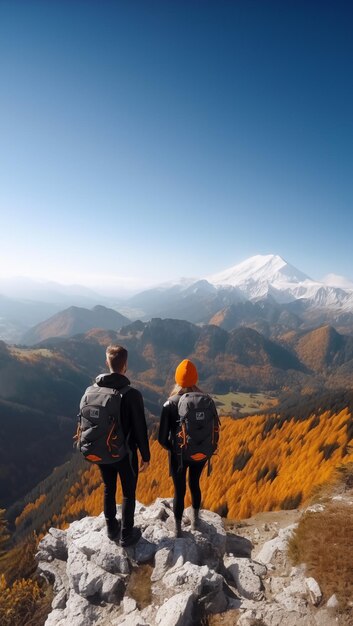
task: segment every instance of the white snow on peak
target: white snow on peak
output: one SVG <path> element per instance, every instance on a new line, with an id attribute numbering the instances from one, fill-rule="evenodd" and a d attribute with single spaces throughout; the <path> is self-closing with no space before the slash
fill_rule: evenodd
<path id="1" fill-rule="evenodd" d="M 284 260 L 281 256 L 271 254 L 253 256 L 238 264 L 221 272 L 206 277 L 207 281 L 216 286 L 230 285 L 239 289 L 245 297 L 251 300 L 261 299 L 271 294 L 277 302 L 286 303 L 300 299 L 310 300 L 313 307 L 328 307 L 338 309 L 344 307 L 351 309 L 353 300 L 351 291 L 346 288 L 331 286 L 319 281 L 315 281 L 299 270 Z"/>
<path id="2" fill-rule="evenodd" d="M 206 280 L 213 284 L 229 284 L 235 286 L 240 286 L 250 282 L 265 282 L 273 285 L 278 282 L 283 283 L 298 283 L 306 280 L 310 280 L 308 276 L 288 263 L 281 256 L 272 254 L 270 255 L 258 255 L 251 257 L 240 263 L 219 273 L 206 277 Z"/>
<path id="3" fill-rule="evenodd" d="M 179 293 L 185 298 L 193 294 L 217 294 L 228 302 L 233 299 L 238 302 L 248 300 L 255 301 L 260 300 L 269 296 L 279 303 L 284 304 L 304 299 L 309 307 L 320 309 L 330 308 L 335 311 L 353 311 L 353 284 L 344 278 L 331 275 L 323 281 L 316 281 L 289 263 L 279 255 L 273 254 L 253 256 L 236 265 L 214 274 L 199 278 L 183 278 L 158 285 L 154 288 L 162 292 L 172 289 L 174 294 Z"/>

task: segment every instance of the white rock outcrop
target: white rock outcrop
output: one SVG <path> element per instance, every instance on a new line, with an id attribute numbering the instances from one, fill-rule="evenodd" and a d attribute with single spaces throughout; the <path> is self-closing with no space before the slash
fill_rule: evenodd
<path id="1" fill-rule="evenodd" d="M 51 528 L 39 545 L 37 556 L 39 571 L 53 584 L 54 600 L 45 626 L 183 626 L 194 626 L 206 615 L 237 609 L 238 626 L 250 626 L 261 623 L 265 626 L 317 626 L 320 622 L 328 624 L 333 599 L 320 609 L 322 595 L 317 581 L 305 575 L 305 567 L 290 568 L 286 562 L 287 541 L 294 529 L 293 525 L 278 531 L 278 535 L 258 547 L 258 555 L 251 558 L 252 546 L 250 539 L 226 532 L 221 517 L 213 512 L 201 510 L 200 529 L 193 531 L 188 521 L 183 527 L 183 536 L 175 539 L 172 499 L 158 499 L 150 506 L 136 505 L 135 523 L 143 534 L 136 545 L 125 549 L 107 538 L 104 516 L 88 517 L 72 523 L 66 531 Z"/>
<path id="2" fill-rule="evenodd" d="M 190 525 L 185 527 L 182 538 L 174 538 L 174 521 L 171 499 L 157 499 L 153 505 L 146 507 L 137 502 L 135 524 L 141 529 L 142 535 L 137 545 L 124 549 L 107 537 L 104 516 L 88 517 L 72 523 L 66 531 L 51 528 L 39 545 L 37 556 L 39 571 L 53 584 L 54 598 L 46 626 L 86 626 L 90 624 L 141 626 L 156 624 L 172 626 L 193 624 L 198 617 L 206 613 L 220 612 L 227 609 L 228 599 L 224 591 L 225 579 L 218 570 L 222 569 L 226 546 L 226 534 L 220 515 L 207 511 L 202 511 L 200 517 L 200 530 L 192 531 Z M 149 587 L 150 600 L 147 605 L 140 597 L 141 591 L 140 587 Z M 138 580 L 145 566 L 150 568 L 149 580 Z M 133 571 L 135 575 L 133 586 L 131 582 Z"/>

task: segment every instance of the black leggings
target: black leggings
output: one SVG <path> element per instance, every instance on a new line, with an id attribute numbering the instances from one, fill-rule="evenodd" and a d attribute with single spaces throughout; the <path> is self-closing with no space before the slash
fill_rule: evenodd
<path id="1" fill-rule="evenodd" d="M 170 461 L 171 473 L 174 485 L 174 494 L 173 507 L 174 515 L 177 520 L 181 520 L 184 509 L 184 501 L 186 490 L 186 473 L 188 468 L 189 470 L 188 481 L 191 494 L 193 508 L 198 509 L 200 508 L 201 500 L 201 492 L 199 482 L 202 471 L 207 461 L 203 461 L 199 463 L 193 463 L 183 462 L 183 467 L 179 469 L 179 461 L 173 453 Z"/>
<path id="2" fill-rule="evenodd" d="M 116 463 L 99 465 L 100 470 L 104 484 L 104 513 L 106 520 L 110 521 L 116 517 L 116 493 L 117 475 L 119 474 L 123 494 L 122 503 L 122 522 L 121 531 L 122 537 L 126 536 L 132 529 L 134 525 L 135 500 L 138 472 L 138 461 L 136 451 L 132 456 L 131 462 L 128 456 Z"/>

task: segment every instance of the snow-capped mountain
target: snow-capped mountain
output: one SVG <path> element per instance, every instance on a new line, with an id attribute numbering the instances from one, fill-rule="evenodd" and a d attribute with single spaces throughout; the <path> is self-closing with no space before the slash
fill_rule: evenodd
<path id="1" fill-rule="evenodd" d="M 331 324 L 338 329 L 347 329 L 353 333 L 353 283 L 346 278 L 330 275 L 321 281 L 316 281 L 286 261 L 279 255 L 269 254 L 253 256 L 236 265 L 225 270 L 202 278 L 183 278 L 179 280 L 161 284 L 138 293 L 123 302 L 115 303 L 112 308 L 118 307 L 119 312 L 123 313 L 132 319 L 148 320 L 152 318 L 173 318 L 185 320 L 197 324 L 208 324 L 211 319 L 213 324 L 220 325 L 228 330 L 248 325 L 270 336 L 295 328 Z M 21 329 L 13 326 L 23 321 L 19 316 L 21 309 L 17 303 L 13 311 L 7 312 L 7 299 L 0 296 L 0 339 L 16 340 L 21 333 Z M 24 303 L 25 328 L 43 321 L 43 317 L 31 323 L 29 303 Z M 50 316 L 58 311 L 50 311 Z"/>
<path id="2" fill-rule="evenodd" d="M 133 296 L 128 302 L 139 314 L 142 319 L 149 319 L 153 317 L 169 317 L 183 319 L 196 323 L 206 323 L 218 312 L 230 306 L 238 306 L 249 301 L 254 303 L 267 300 L 271 307 L 287 307 L 288 312 L 301 317 L 305 314 L 316 321 L 328 322 L 342 314 L 348 313 L 353 317 L 353 289 L 345 289 L 314 280 L 279 256 L 280 255 L 257 255 L 221 272 L 210 275 L 200 279 L 185 279 L 163 284 Z M 236 317 L 244 317 L 243 309 Z"/>
<path id="3" fill-rule="evenodd" d="M 234 286 L 243 286 L 249 283 L 264 283 L 271 284 L 296 283 L 311 279 L 308 276 L 291 265 L 278 255 L 257 255 L 247 259 L 240 263 L 217 274 L 212 275 L 206 278 L 211 284 L 228 284 Z"/>
<path id="4" fill-rule="evenodd" d="M 207 281 L 217 287 L 228 285 L 238 288 L 248 300 L 258 300 L 270 295 L 279 303 L 288 303 L 297 300 L 304 300 L 314 307 L 326 307 L 347 310 L 353 310 L 353 289 L 341 288 L 313 280 L 308 276 L 287 262 L 281 257 L 277 255 L 257 255 L 219 273 L 206 277 Z"/>

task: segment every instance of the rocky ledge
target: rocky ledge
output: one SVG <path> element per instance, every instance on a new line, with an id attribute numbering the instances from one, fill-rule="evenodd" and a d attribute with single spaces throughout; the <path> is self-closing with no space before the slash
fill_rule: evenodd
<path id="1" fill-rule="evenodd" d="M 142 532 L 142 537 L 135 546 L 124 549 L 107 538 L 104 517 L 87 517 L 72 523 L 66 531 L 52 528 L 40 543 L 37 555 L 39 572 L 54 586 L 54 601 L 45 626 L 86 626 L 93 623 L 99 626 L 185 626 L 206 623 L 205 616 L 231 611 L 235 619 L 226 623 L 250 626 L 261 623 L 265 626 L 311 626 L 336 624 L 332 607 L 320 607 L 321 591 L 315 579 L 305 576 L 305 568 L 292 568 L 289 572 L 284 566 L 287 541 L 293 529 L 293 525 L 273 533 L 273 537 L 262 545 L 256 557 L 252 557 L 253 544 L 248 538 L 226 533 L 221 517 L 209 511 L 201 510 L 200 530 L 192 531 L 186 509 L 182 538 L 174 539 L 172 501 L 168 499 L 158 499 L 150 507 L 137 503 L 135 522 Z"/>

